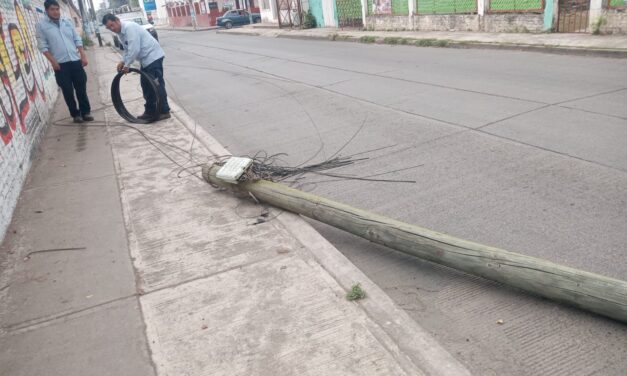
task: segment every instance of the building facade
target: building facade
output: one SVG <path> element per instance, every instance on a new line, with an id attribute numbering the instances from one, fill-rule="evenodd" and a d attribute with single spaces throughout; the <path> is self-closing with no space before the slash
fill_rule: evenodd
<path id="1" fill-rule="evenodd" d="M 285 27 L 300 27 L 303 14 L 308 11 L 315 17 L 318 27 L 351 27 L 372 30 L 399 30 L 510 32 L 525 32 L 612 33 L 627 34 L 627 0 L 262 0 L 260 4 L 263 22 L 275 24 Z"/>
<path id="2" fill-rule="evenodd" d="M 258 5 L 259 0 L 220 0 L 216 1 L 196 0 L 192 2 L 180 0 L 171 1 L 165 3 L 165 9 L 168 19 L 169 25 L 175 27 L 190 27 L 195 24 L 199 27 L 207 27 L 216 26 L 216 19 L 221 16 L 227 11 L 233 9 L 243 9 L 248 10 L 253 13 L 260 13 Z"/>

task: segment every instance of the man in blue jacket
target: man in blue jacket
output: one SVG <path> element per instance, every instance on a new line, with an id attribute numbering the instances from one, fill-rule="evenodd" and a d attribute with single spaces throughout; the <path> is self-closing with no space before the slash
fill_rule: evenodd
<path id="1" fill-rule="evenodd" d="M 82 39 L 78 34 L 72 21 L 61 18 L 59 3 L 55 0 L 45 0 L 44 5 L 47 15 L 37 26 L 37 37 L 38 47 L 53 67 L 57 84 L 61 89 L 70 113 L 75 123 L 81 123 L 85 121 L 92 121 L 95 119 L 90 114 L 91 109 L 86 89 L 87 77 L 84 68 L 88 63 L 83 47 Z M 75 91 L 78 102 L 78 109 L 74 95 Z"/>
<path id="2" fill-rule="evenodd" d="M 149 32 L 139 25 L 133 22 L 120 21 L 114 14 L 108 14 L 103 17 L 102 22 L 107 29 L 119 35 L 120 40 L 124 47 L 124 54 L 123 61 L 117 64 L 117 70 L 127 73 L 132 63 L 137 59 L 141 65 L 141 70 L 159 82 L 159 89 L 157 95 L 159 95 L 161 108 L 156 109 L 156 96 L 146 79 L 142 75 L 141 82 L 142 91 L 145 101 L 145 112 L 137 118 L 142 119 L 152 119 L 159 110 L 159 120 L 170 118 L 170 109 L 167 100 L 167 96 L 163 74 L 163 62 L 165 54 L 158 42 Z"/>

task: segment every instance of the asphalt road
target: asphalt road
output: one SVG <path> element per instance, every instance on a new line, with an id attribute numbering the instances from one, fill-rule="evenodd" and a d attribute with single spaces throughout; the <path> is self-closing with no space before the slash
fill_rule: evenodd
<path id="1" fill-rule="evenodd" d="M 437 231 L 598 273 L 627 280 L 627 65 L 625 60 L 506 51 L 441 49 L 234 36 L 205 32 L 159 31 L 166 54 L 166 74 L 170 95 L 235 155 L 288 153 L 283 159 L 290 165 L 321 161 L 337 153 L 370 158 L 340 170 L 344 173 L 398 180 L 413 180 L 417 183 L 390 183 L 312 178 L 304 188 L 327 197 Z M 477 375 L 624 375 L 627 368 L 627 326 L 379 247 L 324 225 L 314 224 L 316 228 Z"/>

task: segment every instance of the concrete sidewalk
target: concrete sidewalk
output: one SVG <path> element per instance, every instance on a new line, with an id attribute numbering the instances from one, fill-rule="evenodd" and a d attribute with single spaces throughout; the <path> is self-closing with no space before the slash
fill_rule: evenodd
<path id="1" fill-rule="evenodd" d="M 257 205 L 249 199 L 213 189 L 198 177 L 199 165 L 229 153 L 174 103 L 174 118 L 151 125 L 132 126 L 121 121 L 109 102 L 109 86 L 118 57 L 110 48 L 90 50 L 90 96 L 97 122 L 79 126 L 69 123 L 62 98 L 25 187 L 1 251 L 7 256 L 0 273 L 0 375 L 29 375 L 377 375 L 469 375 L 468 371 L 391 301 L 389 297 L 298 216 Z M 122 81 L 122 95 L 131 113 L 141 113 L 142 103 L 137 77 L 126 76 Z M 354 283 L 360 283 L 368 298 L 349 303 L 344 296 Z"/>
<path id="2" fill-rule="evenodd" d="M 523 50 L 543 52 L 616 57 L 627 57 L 627 37 L 618 35 L 604 35 L 549 33 L 536 34 L 526 33 L 490 33 L 453 31 L 455 32 L 405 31 L 364 31 L 355 29 L 321 28 L 300 30 L 296 29 L 284 29 L 261 27 L 253 25 L 228 30 L 220 29 L 217 33 L 284 38 L 321 40 L 333 40 L 372 43 L 405 44 L 416 44 L 425 47 L 429 46 L 459 48 L 479 48 Z"/>

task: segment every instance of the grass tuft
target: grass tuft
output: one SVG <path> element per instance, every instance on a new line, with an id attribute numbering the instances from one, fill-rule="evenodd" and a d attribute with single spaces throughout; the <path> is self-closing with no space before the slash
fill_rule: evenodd
<path id="1" fill-rule="evenodd" d="M 361 287 L 359 283 L 352 285 L 351 291 L 347 292 L 346 299 L 349 301 L 354 301 L 364 299 L 366 296 L 366 294 Z"/>
<path id="2" fill-rule="evenodd" d="M 360 38 L 360 42 L 363 43 L 375 43 L 376 39 L 376 37 L 372 36 L 363 36 Z"/>

